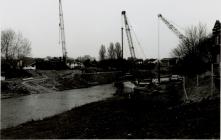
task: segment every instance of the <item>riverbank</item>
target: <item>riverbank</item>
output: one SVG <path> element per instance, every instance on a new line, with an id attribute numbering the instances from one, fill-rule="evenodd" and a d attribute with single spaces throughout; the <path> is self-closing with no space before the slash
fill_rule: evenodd
<path id="1" fill-rule="evenodd" d="M 73 89 L 86 88 L 92 86 L 111 83 L 115 80 L 118 75 L 119 72 L 110 72 L 88 73 L 82 73 L 81 71 L 77 70 L 58 70 L 60 71 L 54 70 L 30 70 L 29 72 L 31 76 L 32 75 L 31 79 L 29 79 L 25 80 L 21 78 L 17 78 L 4 81 L 1 81 L 1 99 L 16 97 L 32 94 L 47 93 L 51 92 L 68 90 Z"/>
<path id="2" fill-rule="evenodd" d="M 142 99 L 136 100 L 119 97 L 115 97 L 108 100 L 92 103 L 79 107 L 58 115 L 38 121 L 33 121 L 17 126 L 17 127 L 1 130 L 1 138 L 39 138 L 37 139 L 46 138 L 112 138 L 110 139 L 119 138 L 194 138 L 206 138 L 210 139 L 215 138 L 220 138 L 220 97 L 210 97 L 199 102 L 195 102 L 173 106 L 157 101 L 156 103 L 150 99 Z"/>

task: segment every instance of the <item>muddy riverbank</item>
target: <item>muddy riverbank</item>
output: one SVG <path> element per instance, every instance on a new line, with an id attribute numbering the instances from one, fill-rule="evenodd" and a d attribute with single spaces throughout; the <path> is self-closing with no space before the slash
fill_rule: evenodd
<path id="1" fill-rule="evenodd" d="M 57 91 L 61 91 L 73 89 L 86 88 L 92 86 L 111 83 L 115 80 L 119 73 L 120 72 L 110 72 L 88 73 L 82 73 L 81 71 L 75 70 L 62 70 L 58 71 L 54 70 L 38 70 L 34 71 L 30 71 L 30 74 L 34 77 L 23 79 L 25 78 L 10 79 L 5 81 L 1 81 L 1 99 L 9 98 L 13 97 L 17 97 L 31 94 L 48 93 Z"/>

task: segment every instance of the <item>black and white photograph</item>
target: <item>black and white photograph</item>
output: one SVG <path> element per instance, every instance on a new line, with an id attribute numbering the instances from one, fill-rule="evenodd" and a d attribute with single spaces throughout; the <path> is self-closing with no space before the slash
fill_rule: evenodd
<path id="1" fill-rule="evenodd" d="M 220 75 L 221 55 L 221 0 L 0 0 L 1 59 L 0 114 L 0 139 L 220 139 Z"/>

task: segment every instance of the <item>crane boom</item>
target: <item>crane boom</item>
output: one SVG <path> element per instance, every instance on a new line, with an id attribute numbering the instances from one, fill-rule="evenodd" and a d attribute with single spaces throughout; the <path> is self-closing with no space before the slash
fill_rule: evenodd
<path id="1" fill-rule="evenodd" d="M 161 15 L 163 14 L 158 14 L 158 18 L 162 20 L 168 27 L 170 30 L 171 30 L 182 40 L 186 38 L 183 34 L 179 32 L 177 28 L 176 28 L 166 19 Z"/>
<path id="2" fill-rule="evenodd" d="M 126 15 L 126 11 L 122 11 L 122 15 L 124 18 L 125 28 L 128 42 L 130 53 L 132 58 L 135 59 L 136 58 L 134 48 L 131 34 L 130 29 L 128 22 L 127 16 Z"/>
<path id="3" fill-rule="evenodd" d="M 59 30 L 61 43 L 62 49 L 63 59 L 65 63 L 67 58 L 66 44 L 65 39 L 64 24 L 63 16 L 62 5 L 61 0 L 59 0 Z"/>

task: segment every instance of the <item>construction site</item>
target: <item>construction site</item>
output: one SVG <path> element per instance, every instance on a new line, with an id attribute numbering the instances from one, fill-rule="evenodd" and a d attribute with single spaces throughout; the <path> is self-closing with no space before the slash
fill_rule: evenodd
<path id="1" fill-rule="evenodd" d="M 27 56 L 14 58 L 10 57 L 9 49 L 2 49 L 1 65 L 1 129 L 0 137 L 3 139 L 220 139 L 220 67 L 221 61 L 220 51 L 221 45 L 221 22 L 217 19 L 214 23 L 213 29 L 209 29 L 211 34 L 206 34 L 203 26 L 188 28 L 185 33 L 179 30 L 179 26 L 161 13 L 155 14 L 155 20 L 157 19 L 155 42 L 157 49 L 155 58 L 147 56 L 135 32 L 134 28 L 131 24 L 136 22 L 130 19 L 130 12 L 123 10 L 118 15 L 121 20 L 121 24 L 119 29 L 120 35 L 117 43 L 111 43 L 107 50 L 102 44 L 99 53 L 99 59 L 86 54 L 82 57 L 72 58 L 68 50 L 72 48 L 67 47 L 65 27 L 62 0 L 58 0 L 59 8 L 59 19 L 58 26 L 59 36 L 58 45 L 62 55 L 60 56 L 49 56 L 44 58 Z M 160 28 L 163 26 L 169 32 L 174 35 L 178 41 L 177 48 L 172 48 L 172 57 L 161 57 L 164 37 Z M 2 36 L 2 48 L 5 41 Z"/>

